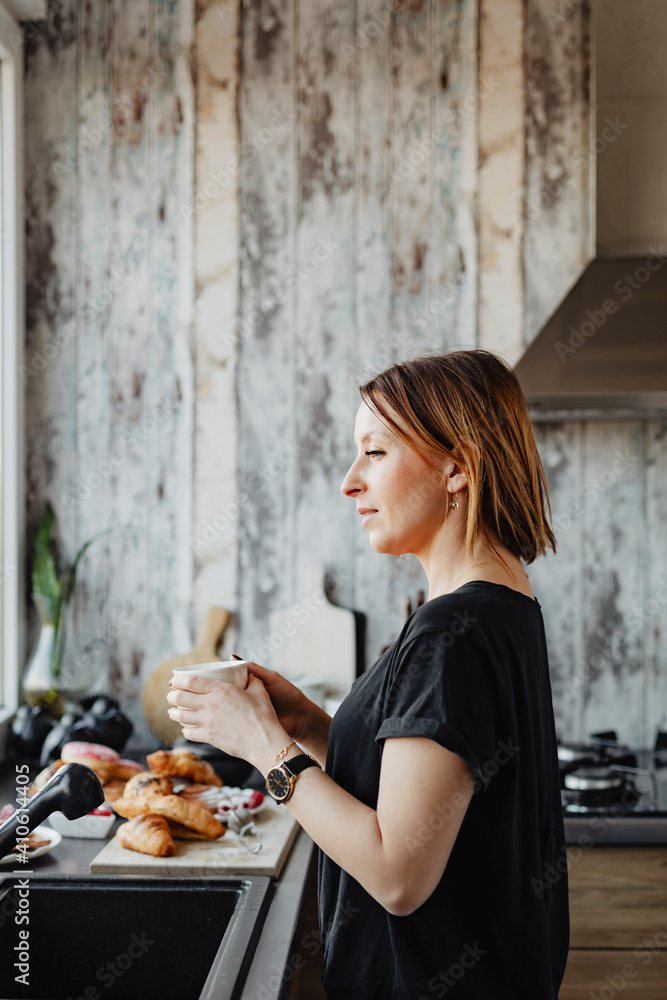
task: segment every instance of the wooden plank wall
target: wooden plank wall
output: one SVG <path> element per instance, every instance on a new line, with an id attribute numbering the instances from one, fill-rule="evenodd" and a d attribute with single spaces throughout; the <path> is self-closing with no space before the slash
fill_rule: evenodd
<path id="1" fill-rule="evenodd" d="M 64 564 L 69 565 L 77 548 L 95 532 L 112 525 L 115 532 L 91 548 L 82 563 L 70 622 L 66 669 L 74 687 L 79 682 L 109 684 L 137 723 L 136 742 L 145 742 L 138 698 L 144 673 L 167 655 L 190 642 L 191 547 L 193 387 L 191 335 L 192 269 L 181 207 L 192 200 L 193 92 L 189 60 L 194 17 L 190 0 L 67 0 L 51 7 L 47 22 L 31 25 L 26 46 L 27 347 L 26 362 L 28 552 L 46 499 L 56 508 Z"/>
<path id="2" fill-rule="evenodd" d="M 283 110 L 289 123 L 244 170 L 241 179 L 241 332 L 239 368 L 240 431 L 239 472 L 241 488 L 257 474 L 265 485 L 251 491 L 240 526 L 239 608 L 242 652 L 248 656 L 270 644 L 269 611 L 301 601 L 308 586 L 309 553 L 320 554 L 329 573 L 330 595 L 344 606 L 360 608 L 368 615 L 367 661 L 371 663 L 399 629 L 404 596 L 424 586 L 422 570 L 411 556 L 395 558 L 373 552 L 358 527 L 354 504 L 338 490 L 356 451 L 352 438 L 359 398 L 355 383 L 395 361 L 431 349 L 474 343 L 477 247 L 474 208 L 476 100 L 476 3 L 468 2 L 341 0 L 269 0 L 243 4 L 240 118 L 243 143 L 262 133 L 276 110 Z"/>
<path id="3" fill-rule="evenodd" d="M 293 124 L 272 139 L 241 175 L 240 486 L 260 474 L 240 519 L 239 648 L 270 663 L 269 611 L 301 600 L 308 586 L 307 560 L 312 551 L 324 558 L 334 599 L 368 614 L 367 664 L 400 629 L 403 598 L 426 584 L 415 559 L 374 553 L 338 488 L 353 456 L 352 431 L 358 400 L 353 384 L 392 362 L 429 350 L 477 343 L 478 255 L 489 295 L 483 347 L 507 350 L 493 335 L 499 312 L 491 275 L 498 244 L 478 247 L 478 226 L 492 224 L 491 216 L 480 218 L 495 190 L 491 178 L 485 203 L 480 180 L 491 156 L 506 154 L 492 134 L 494 101 L 527 103 L 526 136 L 532 155 L 519 209 L 563 168 L 586 140 L 587 6 L 579 4 L 562 30 L 548 22 L 543 3 L 532 0 L 521 16 L 531 60 L 543 68 L 527 88 L 502 75 L 506 67 L 489 59 L 501 43 L 485 5 L 486 25 L 478 25 L 476 3 L 402 2 L 389 4 L 267 1 L 243 4 L 240 115 L 242 140 L 251 141 L 279 105 Z M 537 438 L 549 478 L 560 551 L 535 565 L 530 574 L 543 607 L 551 653 L 555 709 L 561 737 L 580 739 L 593 730 L 617 725 L 622 739 L 652 745 L 658 723 L 665 726 L 667 672 L 661 658 L 667 626 L 666 606 L 658 598 L 665 553 L 657 528 L 666 503 L 664 427 L 660 422 L 601 424 L 562 423 L 537 427 Z M 586 218 L 588 171 L 573 172 L 546 210 L 521 220 L 519 241 L 509 239 L 526 295 L 508 349 L 531 337 L 588 257 L 591 232 Z M 338 246 L 310 275 L 286 278 L 329 233 Z M 476 165 L 479 116 L 487 116 L 485 162 Z M 432 156 L 424 155 L 424 141 L 443 122 L 449 126 Z M 478 84 L 477 34 L 488 43 L 486 76 Z M 547 129 L 549 89 L 555 89 L 560 111 Z M 550 225 L 569 251 L 553 255 Z M 633 618 L 637 600 L 649 610 Z M 579 500 L 583 513 L 567 514 Z"/>
<path id="4" fill-rule="evenodd" d="M 590 13 L 588 0 L 557 5 L 548 0 L 479 0 L 479 140 L 478 213 L 480 267 L 478 325 L 480 345 L 500 353 L 514 365 L 595 254 L 595 148 L 590 134 L 595 115 L 590 113 Z"/>
<path id="5" fill-rule="evenodd" d="M 555 5 L 549 0 L 526 0 L 523 64 L 526 78 L 525 111 L 525 143 L 526 169 L 521 210 L 524 231 L 521 262 L 526 295 L 523 319 L 523 344 L 529 345 L 595 254 L 595 184 L 596 164 L 594 96 L 591 92 L 591 14 L 589 1 Z"/>
<path id="6" fill-rule="evenodd" d="M 476 345 L 479 301 L 478 129 L 480 106 L 477 0 L 308 0 L 201 0 L 66 0 L 43 27 L 30 32 L 26 50 L 28 315 L 27 378 L 29 547 L 46 498 L 56 506 L 66 563 L 89 535 L 111 524 L 124 528 L 91 549 L 83 563 L 71 627 L 82 659 L 77 669 L 106 675 L 137 723 L 136 745 L 145 737 L 138 700 L 142 679 L 161 658 L 188 647 L 209 603 L 219 603 L 239 613 L 222 655 L 235 651 L 270 664 L 269 613 L 306 597 L 310 554 L 323 558 L 332 599 L 368 614 L 366 661 L 370 665 L 402 626 L 403 599 L 427 585 L 416 559 L 376 554 L 340 486 L 355 451 L 352 439 L 359 382 L 391 363 L 423 352 Z M 663 421 L 593 425 L 574 422 L 539 426 L 536 434 L 550 483 L 559 552 L 530 569 L 547 625 L 558 730 L 565 739 L 617 724 L 624 739 L 648 745 L 665 717 L 667 434 Z"/>

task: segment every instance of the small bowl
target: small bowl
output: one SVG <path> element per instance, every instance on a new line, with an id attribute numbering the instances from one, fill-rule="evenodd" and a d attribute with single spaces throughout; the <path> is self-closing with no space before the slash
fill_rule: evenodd
<path id="1" fill-rule="evenodd" d="M 116 818 L 116 814 L 110 810 L 110 815 L 102 815 L 92 812 L 73 820 L 67 819 L 62 812 L 58 811 L 51 814 L 47 820 L 51 827 L 65 837 L 74 837 L 90 839 L 106 839 Z"/>

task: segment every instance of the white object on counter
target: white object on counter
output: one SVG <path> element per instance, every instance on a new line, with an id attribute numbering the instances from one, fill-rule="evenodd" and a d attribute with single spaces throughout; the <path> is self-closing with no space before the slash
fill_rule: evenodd
<path id="1" fill-rule="evenodd" d="M 284 675 L 312 701 L 323 709 L 326 696 L 327 683 L 319 677 L 305 675 L 303 674 L 295 677 Z"/>
<path id="2" fill-rule="evenodd" d="M 48 816 L 48 822 L 52 828 L 65 837 L 76 837 L 90 839 L 102 839 L 107 838 L 116 817 L 113 811 L 108 815 L 97 815 L 92 812 L 74 820 L 67 819 L 62 812 L 57 811 Z"/>
<path id="3" fill-rule="evenodd" d="M 325 712 L 332 718 L 344 699 L 340 698 L 327 697 L 325 698 L 323 707 Z"/>

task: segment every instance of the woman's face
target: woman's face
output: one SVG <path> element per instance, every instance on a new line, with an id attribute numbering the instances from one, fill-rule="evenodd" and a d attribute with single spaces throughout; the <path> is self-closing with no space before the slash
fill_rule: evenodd
<path id="1" fill-rule="evenodd" d="M 408 552 L 417 554 L 426 551 L 444 522 L 448 499 L 445 485 L 437 473 L 362 401 L 356 416 L 354 438 L 358 448 L 357 456 L 347 473 L 340 489 L 343 494 L 354 499 L 359 511 L 372 510 L 376 512 L 363 517 L 362 523 L 368 532 L 371 546 L 376 551 L 395 555 Z M 382 405 L 401 428 L 407 430 L 405 422 L 384 400 Z M 456 467 L 451 460 L 438 456 L 436 460 L 443 473 Z M 431 452 L 431 461 L 437 457 Z"/>

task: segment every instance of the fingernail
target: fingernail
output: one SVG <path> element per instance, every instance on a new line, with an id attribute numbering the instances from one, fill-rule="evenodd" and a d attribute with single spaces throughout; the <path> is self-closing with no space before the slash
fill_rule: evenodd
<path id="1" fill-rule="evenodd" d="M 169 686 L 172 686 L 172 681 L 170 678 L 169 682 Z"/>
<path id="2" fill-rule="evenodd" d="M 244 658 L 236 654 L 232 654 L 232 658 L 239 659 L 237 660 L 241 660 Z"/>

